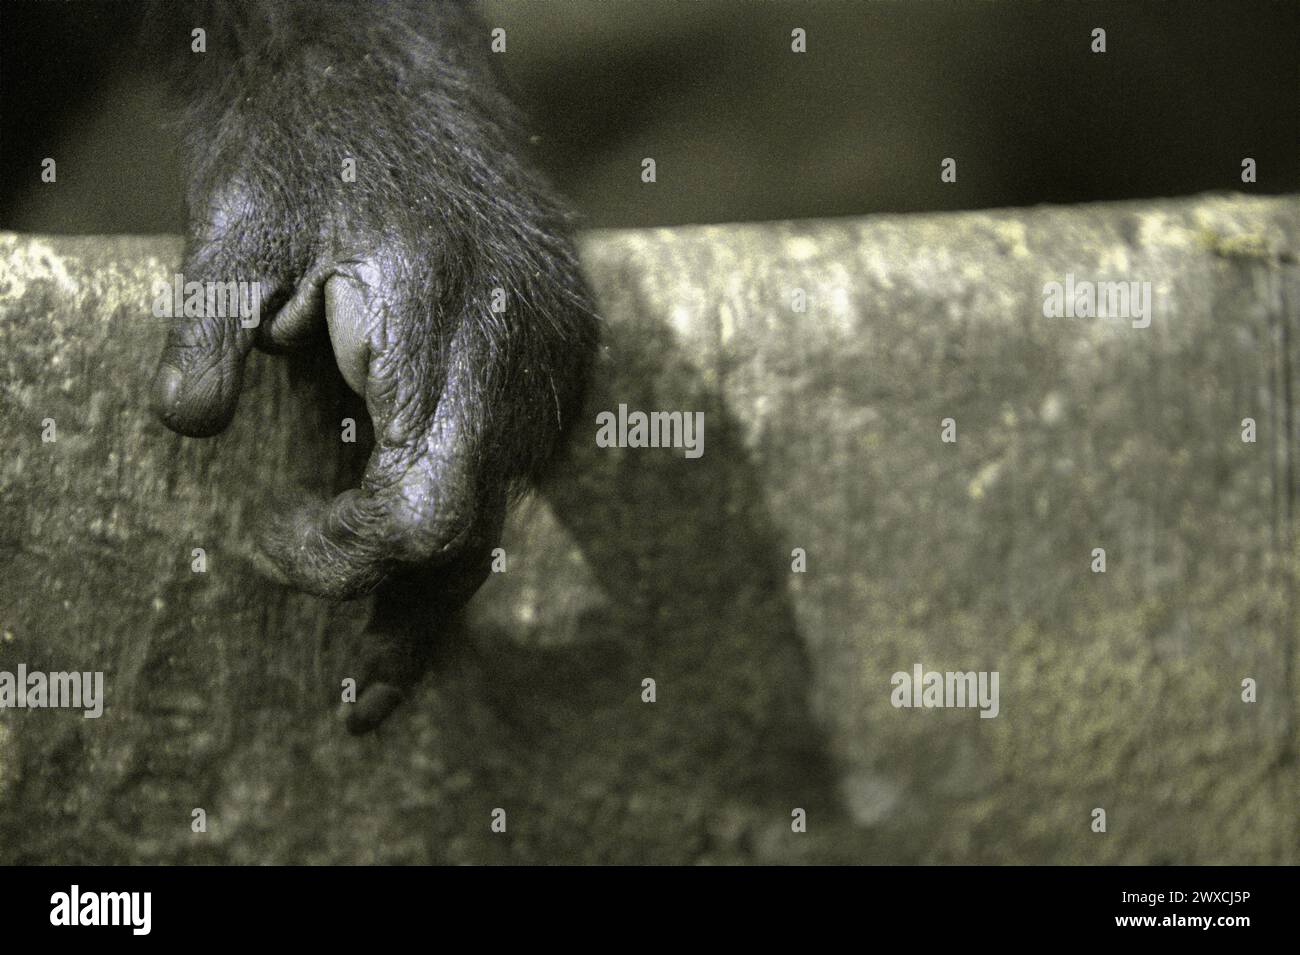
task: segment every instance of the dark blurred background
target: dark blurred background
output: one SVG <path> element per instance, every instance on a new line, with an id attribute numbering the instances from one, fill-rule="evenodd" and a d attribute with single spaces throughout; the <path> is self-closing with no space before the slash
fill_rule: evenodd
<path id="1" fill-rule="evenodd" d="M 591 226 L 638 226 L 1018 205 L 1177 195 L 1234 188 L 1274 194 L 1300 189 L 1300 4 L 1293 0 L 1066 2 L 931 2 L 706 0 L 484 0 L 485 29 L 505 27 L 509 49 L 499 57 L 516 97 L 531 118 L 539 161 Z M 182 225 L 180 176 L 162 119 L 165 103 L 155 78 L 143 71 L 118 3 L 5 1 L 0 9 L 0 228 L 55 232 L 176 232 Z M 40 183 L 40 160 L 58 159 L 58 186 Z M 938 181 L 943 157 L 958 159 L 958 182 Z M 1241 159 L 1258 162 L 1258 184 L 1241 184 Z M 640 161 L 656 158 L 658 183 L 640 182 Z M 1092 28 L 1106 29 L 1107 53 L 1090 52 Z M 792 28 L 807 31 L 807 53 L 790 52 Z"/>

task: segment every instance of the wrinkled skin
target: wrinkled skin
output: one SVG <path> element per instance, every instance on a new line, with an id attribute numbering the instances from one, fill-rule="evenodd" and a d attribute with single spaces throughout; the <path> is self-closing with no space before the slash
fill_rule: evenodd
<path id="1" fill-rule="evenodd" d="M 155 10 L 147 30 L 155 50 L 178 67 L 176 82 L 182 98 L 189 219 L 184 281 L 259 282 L 262 294 L 261 323 L 248 329 L 232 318 L 183 319 L 171 323 L 154 384 L 154 407 L 167 427 L 198 438 L 219 433 L 235 414 L 245 358 L 253 346 L 283 352 L 327 333 L 344 380 L 364 399 L 374 426 L 375 445 L 360 486 L 329 501 L 301 501 L 272 515 L 261 543 L 271 572 L 293 587 L 336 600 L 377 593 L 358 671 L 359 701 L 346 709 L 349 729 L 362 733 L 380 724 L 425 671 L 437 633 L 485 580 L 511 497 L 542 470 L 578 407 L 596 341 L 596 324 L 560 211 L 539 181 L 516 159 L 514 123 L 487 65 L 489 34 L 453 4 L 399 0 L 388 4 L 271 0 L 264 3 L 167 5 Z M 190 30 L 206 29 L 207 53 L 192 54 Z M 343 160 L 356 160 L 356 182 L 343 181 Z M 505 311 L 491 310 L 494 291 L 504 296 Z"/>

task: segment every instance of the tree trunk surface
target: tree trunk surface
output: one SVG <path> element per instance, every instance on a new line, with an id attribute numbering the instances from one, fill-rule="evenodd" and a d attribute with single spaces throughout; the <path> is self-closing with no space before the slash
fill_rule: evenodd
<path id="1" fill-rule="evenodd" d="M 260 519 L 283 493 L 333 494 L 353 484 L 368 448 L 341 440 L 344 418 L 366 422 L 323 348 L 291 358 L 254 355 L 234 425 L 214 440 L 181 439 L 152 419 L 145 399 L 163 328 L 151 311 L 154 284 L 178 268 L 179 239 L 0 235 L 0 671 L 103 671 L 104 714 L 90 720 L 78 709 L 0 708 L 0 863 L 680 862 L 1293 863 L 1300 861 L 1300 771 L 1297 767 L 1297 450 L 1300 445 L 1300 197 L 1207 196 L 1175 201 L 586 234 L 581 252 L 608 326 L 590 406 L 553 478 L 511 518 L 505 562 L 439 644 L 436 670 L 377 734 L 352 739 L 337 719 L 367 601 L 336 605 L 287 591 L 260 576 L 254 554 Z M 704 412 L 703 456 L 672 449 L 596 447 L 596 414 L 627 410 Z M 1150 282 L 1150 326 L 1118 318 L 1044 317 L 1045 283 Z M 895 707 L 893 677 L 922 670 L 999 673 L 999 709 Z"/>

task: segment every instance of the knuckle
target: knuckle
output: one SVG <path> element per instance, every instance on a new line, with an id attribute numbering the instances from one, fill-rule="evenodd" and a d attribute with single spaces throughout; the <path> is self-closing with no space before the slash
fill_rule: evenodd
<path id="1" fill-rule="evenodd" d="M 401 496 L 390 511 L 390 539 L 393 544 L 394 556 L 403 563 L 420 564 L 435 563 L 454 556 L 469 537 L 474 519 L 473 511 L 425 494 Z"/>

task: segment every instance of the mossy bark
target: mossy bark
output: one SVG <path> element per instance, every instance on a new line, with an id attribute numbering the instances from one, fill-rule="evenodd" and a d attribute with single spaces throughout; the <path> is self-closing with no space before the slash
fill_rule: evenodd
<path id="1" fill-rule="evenodd" d="M 175 437 L 149 417 L 144 398 L 161 331 L 149 310 L 151 285 L 177 266 L 174 238 L 0 237 L 0 669 L 104 670 L 108 697 L 100 720 L 57 710 L 0 710 L 0 862 L 649 862 L 734 861 L 1252 863 L 1297 862 L 1297 449 L 1300 445 L 1300 199 L 1215 196 L 1168 202 L 588 234 L 582 255 L 608 321 L 607 345 L 587 418 L 551 482 L 510 523 L 505 562 L 453 632 L 429 634 L 444 649 L 423 689 L 374 737 L 351 739 L 335 717 L 365 602 L 334 606 L 280 589 L 258 575 L 252 549 L 260 511 L 280 492 L 331 493 L 351 483 L 366 448 L 341 442 L 342 418 L 361 414 L 323 351 L 290 359 L 255 356 L 231 431 L 207 442 Z M 618 407 L 705 412 L 705 454 L 595 447 L 595 413 Z M 893 708 L 890 677 L 920 662 L 926 669 L 1000 672 L 1000 714 Z M 1043 317 L 1043 284 L 1076 279 L 1151 281 L 1155 300 L 1150 328 L 1118 320 Z M 808 833 L 791 832 L 793 809 L 807 810 Z M 1107 833 L 1091 831 L 1093 809 L 1107 810 Z M 493 809 L 507 810 L 507 832 L 490 830 Z M 193 809 L 206 810 L 207 833 L 191 831 Z M 1258 682 L 1258 703 L 1241 701 L 1246 678 Z M 1106 573 L 1092 572 L 1093 549 L 1106 549 Z M 792 572 L 794 549 L 807 552 L 807 572 Z M 955 423 L 956 443 L 940 441 L 944 418 Z M 1257 440 L 1242 441 L 1242 419 L 1254 419 Z"/>

